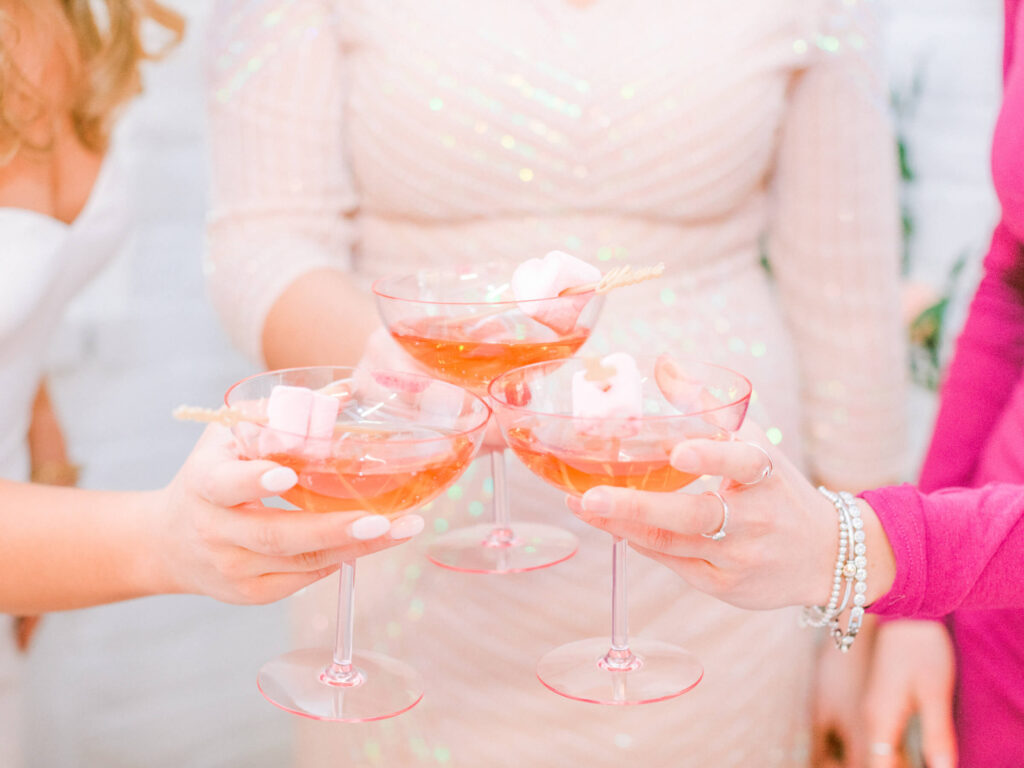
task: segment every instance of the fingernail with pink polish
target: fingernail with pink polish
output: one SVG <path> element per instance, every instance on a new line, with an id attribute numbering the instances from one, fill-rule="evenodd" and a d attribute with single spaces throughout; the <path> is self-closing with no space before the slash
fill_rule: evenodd
<path id="1" fill-rule="evenodd" d="M 289 490 L 297 483 L 298 479 L 296 472 L 288 467 L 280 466 L 267 471 L 261 476 L 260 481 L 262 486 L 266 491 L 276 494 Z"/>
<path id="2" fill-rule="evenodd" d="M 608 513 L 612 508 L 612 500 L 610 495 L 605 491 L 601 489 L 592 489 L 586 492 L 582 498 L 582 507 L 585 512 L 598 515 Z"/>
<path id="3" fill-rule="evenodd" d="M 424 518 L 418 515 L 413 514 L 403 516 L 395 520 L 391 525 L 390 534 L 391 538 L 396 539 L 405 539 L 410 538 L 422 532 L 425 526 Z"/>
<path id="4" fill-rule="evenodd" d="M 382 515 L 367 515 L 353 522 L 348 530 L 355 539 L 364 540 L 374 539 L 387 533 L 391 528 L 390 520 Z"/>

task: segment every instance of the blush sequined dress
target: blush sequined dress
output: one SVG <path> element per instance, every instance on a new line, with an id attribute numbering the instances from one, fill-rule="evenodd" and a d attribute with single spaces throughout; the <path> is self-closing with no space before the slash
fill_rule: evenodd
<path id="1" fill-rule="evenodd" d="M 746 373 L 756 386 L 755 416 L 774 441 L 835 487 L 868 487 L 900 476 L 903 469 L 903 354 L 898 313 L 898 221 L 893 144 L 877 62 L 870 9 L 850 0 L 597 1 L 583 7 L 555 0 L 223 1 L 216 6 L 210 55 L 213 183 L 208 272 L 211 295 L 240 347 L 259 359 L 262 324 L 271 305 L 289 283 L 309 270 L 333 265 L 365 281 L 427 265 L 537 256 L 558 247 L 601 265 L 666 263 L 665 277 L 610 296 L 590 351 L 670 352 L 716 360 Z M 422 557 L 429 536 L 481 519 L 489 503 L 486 467 L 476 467 L 427 512 L 429 530 L 415 542 L 360 562 L 357 642 L 415 663 L 427 678 L 425 700 L 400 718 L 352 727 L 300 723 L 298 765 L 564 766 L 568 765 L 785 766 L 806 764 L 815 636 L 798 628 L 794 611 L 746 613 L 696 594 L 668 571 L 638 557 L 630 562 L 631 633 L 684 644 L 703 658 L 707 676 L 695 691 L 671 702 L 641 707 L 602 707 L 567 701 L 545 690 L 534 677 L 535 660 L 559 643 L 605 633 L 609 623 L 609 540 L 568 515 L 559 495 L 513 465 L 513 516 L 571 527 L 581 539 L 580 554 L 562 565 L 533 573 L 486 578 L 443 571 Z M 330 645 L 333 624 L 332 583 L 296 599 L 297 643 Z"/>

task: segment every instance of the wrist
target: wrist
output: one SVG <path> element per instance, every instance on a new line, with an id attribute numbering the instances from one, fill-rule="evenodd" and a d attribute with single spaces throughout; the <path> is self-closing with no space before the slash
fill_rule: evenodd
<path id="1" fill-rule="evenodd" d="M 890 591 L 894 583 L 896 574 L 895 557 L 883 527 L 872 507 L 863 498 L 858 498 L 856 502 L 861 511 L 861 515 L 864 525 L 869 562 L 866 598 L 869 606 Z"/>
<path id="2" fill-rule="evenodd" d="M 813 518 L 816 525 L 815 541 L 822 544 L 816 548 L 816 556 L 808 559 L 807 563 L 811 570 L 810 575 L 805 581 L 808 592 L 804 597 L 801 604 L 825 606 L 831 597 L 835 569 L 840 541 L 840 529 L 837 524 L 836 510 L 833 505 L 823 494 L 815 492 L 813 497 L 815 502 L 816 512 Z"/>
<path id="3" fill-rule="evenodd" d="M 162 512 L 168 508 L 168 488 L 155 491 L 134 492 L 130 512 L 135 523 L 131 541 L 128 545 L 131 572 L 128 577 L 136 585 L 141 596 L 179 593 L 184 591 L 177 580 L 177 571 L 170 565 L 168 554 L 168 544 L 165 534 Z"/>

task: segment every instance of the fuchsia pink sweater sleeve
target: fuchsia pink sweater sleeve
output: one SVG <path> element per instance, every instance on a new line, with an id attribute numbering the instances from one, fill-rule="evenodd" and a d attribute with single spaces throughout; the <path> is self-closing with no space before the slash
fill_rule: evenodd
<path id="1" fill-rule="evenodd" d="M 1011 484 L 994 484 L 976 489 L 953 488 L 925 494 L 908 485 L 866 492 L 863 497 L 875 510 L 892 545 L 897 565 L 896 579 L 890 592 L 872 605 L 871 612 L 893 616 L 940 617 L 962 608 L 1018 608 L 1024 605 L 1024 487 Z"/>
<path id="2" fill-rule="evenodd" d="M 918 489 L 908 486 L 882 489 L 863 494 L 878 514 L 896 555 L 897 577 L 891 592 L 871 607 L 875 613 L 936 618 L 962 608 L 1024 607 L 1024 525 L 1024 485 L 1009 483 L 1024 483 L 1017 457 L 1024 454 L 1024 405 L 1020 395 L 1024 365 L 1024 97 L 1024 56 L 1013 54 L 1024 20 L 1020 12 L 1021 0 L 1006 0 L 1006 41 L 1004 63 L 1004 99 L 995 130 L 992 157 L 993 178 L 1003 212 L 984 262 L 984 275 L 975 296 L 944 386 L 938 418 Z M 1011 482 L 972 489 L 962 488 L 995 479 Z"/>

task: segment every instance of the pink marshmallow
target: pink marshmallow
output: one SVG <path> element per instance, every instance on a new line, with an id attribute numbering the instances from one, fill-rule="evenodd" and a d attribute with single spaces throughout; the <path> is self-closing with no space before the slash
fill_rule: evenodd
<path id="1" fill-rule="evenodd" d="M 327 456 L 330 452 L 330 444 L 341 403 L 338 397 L 322 394 L 303 387 L 279 385 L 274 387 L 267 402 L 267 428 L 260 437 L 260 449 L 263 454 L 304 452 L 316 456 Z"/>
<path id="2" fill-rule="evenodd" d="M 263 432 L 260 439 L 260 450 L 263 455 L 277 453 L 292 453 L 301 449 L 307 432 L 313 392 L 307 388 L 283 385 L 278 385 L 273 388 L 266 407 L 268 429 Z"/>
<path id="3" fill-rule="evenodd" d="M 541 259 L 528 259 L 516 268 L 511 279 L 512 292 L 522 312 L 560 334 L 567 334 L 573 330 L 580 314 L 593 295 L 587 294 L 556 299 L 563 290 L 599 281 L 602 275 L 599 269 L 588 263 L 561 251 L 551 251 Z"/>
<path id="4" fill-rule="evenodd" d="M 308 430 L 310 412 L 312 408 L 313 392 L 309 388 L 283 385 L 278 385 L 273 388 L 267 404 L 267 426 L 271 429 L 289 433 L 294 435 L 305 436 Z"/>
<path id="5" fill-rule="evenodd" d="M 423 422 L 428 426 L 434 427 L 455 428 L 464 409 L 465 396 L 461 390 L 439 382 L 432 382 L 423 392 L 420 398 L 419 407 L 423 414 Z"/>
<path id="6" fill-rule="evenodd" d="M 264 428 L 259 434 L 258 445 L 259 455 L 265 457 L 277 454 L 296 454 L 301 453 L 305 442 L 305 438 L 287 433 Z"/>
<path id="7" fill-rule="evenodd" d="M 333 436 L 341 403 L 338 398 L 313 392 L 309 417 L 308 438 L 303 450 L 306 455 L 318 458 L 327 458 L 331 453 Z"/>
<path id="8" fill-rule="evenodd" d="M 573 375 L 572 386 L 573 417 L 583 419 L 594 419 L 594 423 L 581 431 L 589 434 L 598 434 L 608 437 L 624 437 L 635 433 L 635 425 L 604 423 L 608 419 L 617 420 L 638 418 L 642 415 L 643 403 L 641 378 L 635 359 L 624 353 L 615 353 L 601 359 L 600 368 L 615 371 L 605 377 L 597 379 L 588 378 L 588 371 L 579 371 Z"/>
<path id="9" fill-rule="evenodd" d="M 338 398 L 313 392 L 307 432 L 309 437 L 319 439 L 332 439 L 341 403 Z"/>

